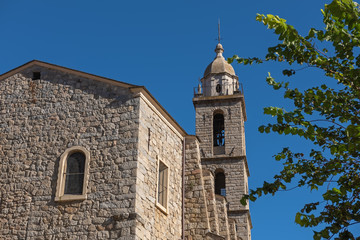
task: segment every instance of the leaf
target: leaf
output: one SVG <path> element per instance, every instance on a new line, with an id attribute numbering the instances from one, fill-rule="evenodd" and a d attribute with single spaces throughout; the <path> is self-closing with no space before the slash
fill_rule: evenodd
<path id="1" fill-rule="evenodd" d="M 248 205 L 247 204 L 247 202 L 246 198 L 242 198 L 240 201 L 240 203 L 244 206 Z"/>

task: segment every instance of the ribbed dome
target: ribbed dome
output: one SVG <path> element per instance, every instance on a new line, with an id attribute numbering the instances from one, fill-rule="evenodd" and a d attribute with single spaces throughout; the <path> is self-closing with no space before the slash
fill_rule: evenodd
<path id="1" fill-rule="evenodd" d="M 218 44 L 217 45 L 215 51 L 217 54 L 215 58 L 207 67 L 204 73 L 204 78 L 208 76 L 210 74 L 227 73 L 233 75 L 235 75 L 235 72 L 233 68 L 225 59 L 222 55 L 222 53 L 225 51 L 220 43 Z"/>

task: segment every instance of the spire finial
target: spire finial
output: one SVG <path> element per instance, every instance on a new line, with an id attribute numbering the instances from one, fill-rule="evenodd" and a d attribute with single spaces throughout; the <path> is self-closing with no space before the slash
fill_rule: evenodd
<path id="1" fill-rule="evenodd" d="M 218 42 L 219 44 L 221 40 L 220 29 L 220 17 L 218 20 Z"/>

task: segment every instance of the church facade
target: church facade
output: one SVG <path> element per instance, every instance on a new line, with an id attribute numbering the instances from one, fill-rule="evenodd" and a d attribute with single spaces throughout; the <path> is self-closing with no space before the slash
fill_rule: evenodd
<path id="1" fill-rule="evenodd" d="M 222 56 L 223 48 L 219 43 L 216 48 L 216 57 L 206 70 L 193 99 L 196 115 L 196 136 L 187 134 L 146 89 L 142 87 L 35 60 L 0 75 L 0 239 L 229 239 L 250 240 L 251 221 L 248 206 L 240 205 L 240 199 L 248 190 L 248 171 L 245 148 L 244 123 L 246 116 L 244 97 L 233 69 Z"/>

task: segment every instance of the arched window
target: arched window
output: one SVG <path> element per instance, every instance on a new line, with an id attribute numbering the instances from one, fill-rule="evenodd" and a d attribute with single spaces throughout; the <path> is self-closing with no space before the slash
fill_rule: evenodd
<path id="1" fill-rule="evenodd" d="M 68 149 L 62 154 L 60 158 L 59 169 L 55 201 L 86 200 L 86 193 L 89 168 L 90 154 L 85 148 L 79 146 L 75 146 Z"/>
<path id="2" fill-rule="evenodd" d="M 216 87 L 216 91 L 217 93 L 221 93 L 222 89 L 222 86 L 219 84 L 217 84 Z"/>
<path id="3" fill-rule="evenodd" d="M 81 152 L 75 152 L 68 156 L 67 160 L 67 164 L 65 176 L 65 185 L 64 194 L 82 194 L 84 178 L 85 159 L 85 155 Z"/>
<path id="4" fill-rule="evenodd" d="M 214 146 L 225 146 L 225 135 L 224 122 L 224 118 L 223 114 L 219 113 L 218 113 L 214 115 L 213 124 L 213 138 Z"/>
<path id="5" fill-rule="evenodd" d="M 222 195 L 222 196 L 226 196 L 226 186 L 225 175 L 223 171 L 221 170 L 215 172 L 215 194 Z"/>

